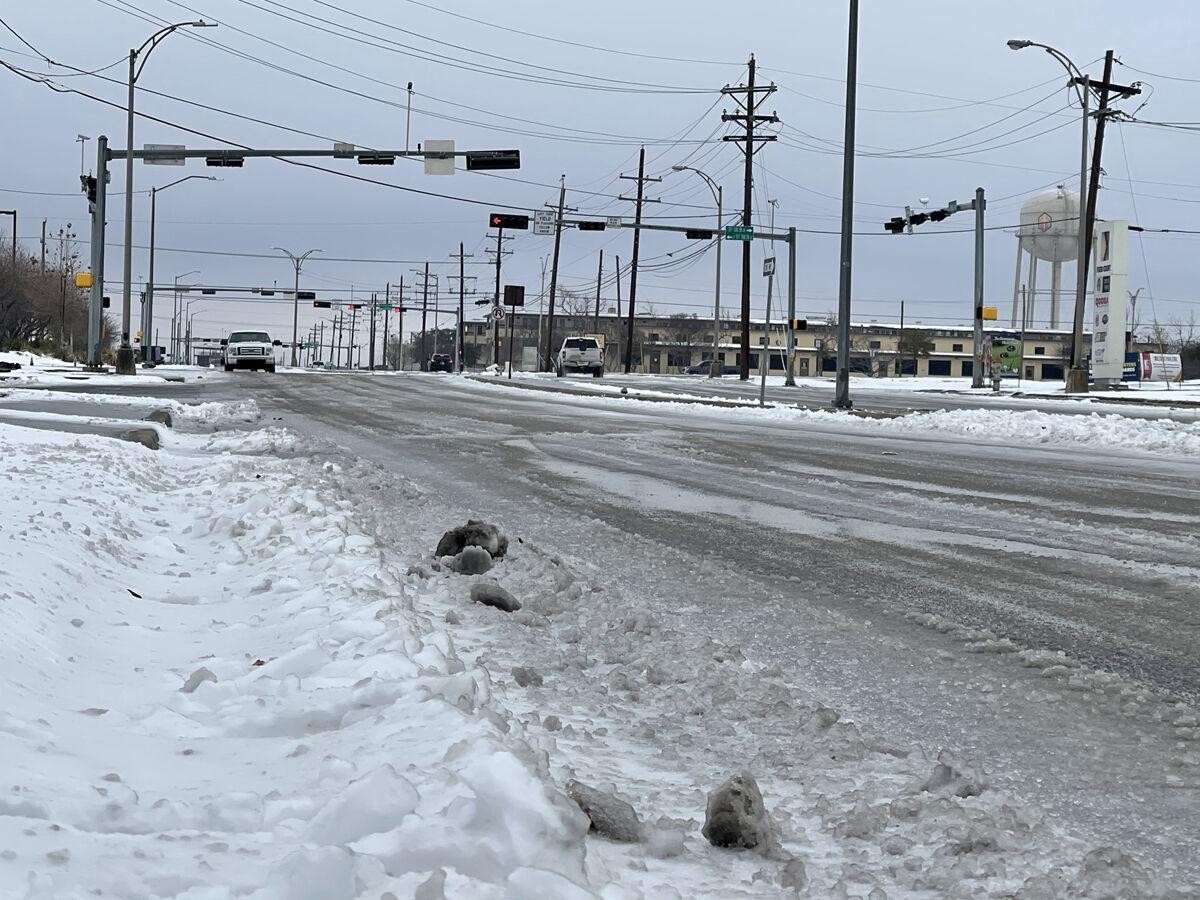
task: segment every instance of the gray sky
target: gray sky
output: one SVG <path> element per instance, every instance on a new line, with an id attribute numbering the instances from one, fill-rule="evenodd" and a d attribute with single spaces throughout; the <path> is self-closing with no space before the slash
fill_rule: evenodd
<path id="1" fill-rule="evenodd" d="M 274 245 L 333 257 L 397 262 L 336 262 L 316 257 L 305 268 L 302 286 L 342 297 L 385 288 L 429 258 L 444 275 L 460 241 L 483 264 L 489 209 L 534 208 L 557 198 L 557 176 L 566 174 L 569 204 L 587 213 L 632 217 L 632 204 L 615 198 L 632 190 L 638 144 L 645 140 L 649 173 L 665 179 L 648 187 L 646 214 L 673 224 L 714 222 L 711 195 L 697 176 L 669 171 L 673 163 L 697 164 L 724 185 L 727 211 L 741 203 L 741 155 L 735 144 L 721 144 L 721 85 L 743 81 L 749 52 L 780 90 L 764 105 L 783 119 L 779 140 L 760 151 L 755 201 L 765 223 L 768 199 L 777 199 L 776 227 L 800 227 L 799 312 L 815 318 L 836 306 L 846 2 L 761 2 L 750 8 L 712 1 L 584 4 L 524 0 L 502 6 L 399 0 L 63 0 L 55 4 L 5 3 L 3 17 L 23 38 L 56 61 L 90 71 L 118 60 L 164 22 L 202 17 L 222 27 L 173 34 L 152 54 L 140 79 L 138 110 L 225 140 L 256 147 L 323 147 L 336 138 L 369 147 L 403 147 L 405 82 L 414 81 L 412 141 L 451 137 L 460 149 L 520 148 L 520 172 L 426 177 L 415 162 L 379 167 L 317 160 L 322 167 L 407 187 L 482 201 L 482 205 L 428 197 L 268 160 L 248 160 L 243 169 L 135 167 L 138 191 L 189 174 L 218 175 L 222 182 L 191 181 L 159 195 L 156 282 L 198 268 L 204 284 L 290 286 L 294 274 L 287 260 L 221 254 L 271 254 Z M 1009 51 L 1004 41 L 1021 36 L 1057 46 L 1097 78 L 1105 49 L 1147 74 L 1117 66 L 1115 80 L 1151 84 L 1154 94 L 1138 117 L 1161 122 L 1193 122 L 1200 78 L 1193 3 L 1161 0 L 1150 15 L 1130 15 L 1128 3 L 1094 0 L 1084 18 L 1072 4 L 1019 0 L 998 4 L 944 0 L 864 1 L 861 16 L 857 213 L 853 317 L 894 322 L 904 299 L 909 321 L 959 323 L 970 317 L 973 237 L 971 215 L 961 214 L 911 237 L 886 235 L 880 223 L 927 196 L 933 207 L 988 189 L 990 226 L 1014 226 L 1022 199 L 1057 182 L 1077 186 L 1079 126 L 1059 65 L 1041 50 Z M 78 192 L 79 132 L 124 146 L 124 111 L 1 73 L 6 112 L 0 145 L 0 206 L 19 208 L 23 239 L 73 223 L 82 238 L 88 235 L 86 203 Z M 1200 177 L 1193 172 L 1197 132 L 1128 124 L 1108 131 L 1100 214 L 1156 228 L 1199 229 Z M 1130 288 L 1145 288 L 1139 307 L 1142 322 L 1185 317 L 1196 305 L 1190 262 L 1200 235 L 1149 235 L 1132 239 Z M 712 253 L 667 269 L 643 270 L 638 299 L 660 311 L 711 314 Z M 632 231 L 564 232 L 561 283 L 592 294 L 599 250 L 605 251 L 605 298 L 614 298 L 613 256 L 630 261 Z M 194 304 L 201 334 L 258 324 L 290 338 L 291 302 L 205 299 Z M 536 294 L 552 239 L 527 233 L 509 243 L 503 278 Z M 987 301 L 1008 309 L 1012 285 L 1016 238 L 998 229 L 987 238 Z M 125 63 L 96 76 L 56 77 L 57 82 L 124 106 Z M 663 265 L 700 247 L 674 235 L 646 234 L 642 263 Z M 140 118 L 134 143 L 219 144 Z M 39 72 L 68 73 L 38 62 L 12 34 L 0 30 L 0 60 Z M 122 240 L 124 163 L 111 175 L 108 241 Z M 740 276 L 739 245 L 726 243 L 723 303 L 734 310 Z M 148 243 L 148 197 L 135 196 L 135 245 Z M 765 290 L 759 245 L 754 248 L 755 312 L 761 314 Z M 108 294 L 119 297 L 120 250 L 108 250 Z M 271 123 L 262 125 L 147 93 L 152 90 Z M 493 269 L 473 264 L 479 291 L 491 294 Z M 329 311 L 301 306 L 301 331 Z M 135 250 L 133 278 L 147 275 L 147 253 Z M 551 84 L 550 79 L 624 90 L 599 90 Z M 167 305 L 160 302 L 157 325 L 165 342 Z M 93 140 L 85 167 L 96 165 Z M 447 13 L 489 20 L 481 25 Z"/>

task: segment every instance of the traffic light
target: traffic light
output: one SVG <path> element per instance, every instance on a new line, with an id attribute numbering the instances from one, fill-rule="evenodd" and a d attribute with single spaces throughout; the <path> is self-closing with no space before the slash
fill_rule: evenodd
<path id="1" fill-rule="evenodd" d="M 322 301 L 317 300 L 313 301 L 313 308 L 331 308 L 332 304 L 330 301 Z"/>
<path id="2" fill-rule="evenodd" d="M 928 213 L 920 212 L 916 212 L 909 217 L 908 224 L 911 226 L 915 226 L 923 224 L 929 220 L 930 216 Z"/>
<path id="3" fill-rule="evenodd" d="M 685 238 L 692 240 L 708 240 L 714 238 L 714 231 L 709 229 L 690 229 L 685 232 Z"/>
<path id="4" fill-rule="evenodd" d="M 89 211 L 94 212 L 97 195 L 97 181 L 96 177 L 89 175 L 80 175 L 81 189 L 85 192 L 89 205 Z"/>
<path id="5" fill-rule="evenodd" d="M 502 150 L 500 151 L 475 151 L 466 153 L 466 167 L 468 171 L 520 169 L 520 150 Z"/>
<path id="6" fill-rule="evenodd" d="M 516 230 L 527 230 L 529 226 L 529 216 L 523 215 L 496 213 L 491 213 L 489 219 L 489 226 L 493 228 L 498 228 Z"/>
<path id="7" fill-rule="evenodd" d="M 946 219 L 951 213 L 951 211 L 947 209 L 938 209 L 930 212 L 929 217 L 930 221 L 935 222 L 940 222 Z"/>
<path id="8" fill-rule="evenodd" d="M 298 291 L 295 297 L 299 300 L 316 300 L 316 294 L 312 291 Z"/>
<path id="9" fill-rule="evenodd" d="M 222 154 L 206 157 L 206 165 L 212 167 L 237 167 L 239 168 L 244 166 L 244 157 L 233 155 Z"/>
<path id="10" fill-rule="evenodd" d="M 350 303 L 352 304 L 347 304 L 347 308 L 351 310 L 357 310 L 361 308 L 363 304 Z"/>
<path id="11" fill-rule="evenodd" d="M 895 217 L 884 223 L 885 230 L 893 234 L 902 234 L 906 226 L 906 219 L 903 217 Z"/>
<path id="12" fill-rule="evenodd" d="M 367 153 L 357 155 L 357 162 L 361 165 L 394 165 L 395 159 L 394 155 Z"/>
<path id="13" fill-rule="evenodd" d="M 807 320 L 803 319 L 794 319 L 790 322 L 792 330 L 797 331 L 807 331 Z"/>
<path id="14" fill-rule="evenodd" d="M 606 223 L 603 221 L 581 221 L 576 224 L 579 231 L 603 231 L 606 227 Z"/>
<path id="15" fill-rule="evenodd" d="M 102 308 L 110 308 L 110 297 L 104 296 L 102 300 Z"/>

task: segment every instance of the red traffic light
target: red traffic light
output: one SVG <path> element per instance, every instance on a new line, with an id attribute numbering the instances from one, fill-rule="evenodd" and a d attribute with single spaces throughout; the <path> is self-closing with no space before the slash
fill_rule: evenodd
<path id="1" fill-rule="evenodd" d="M 523 215 L 496 213 L 491 213 L 489 219 L 489 223 L 490 227 L 517 230 L 527 230 L 529 226 L 529 216 Z"/>

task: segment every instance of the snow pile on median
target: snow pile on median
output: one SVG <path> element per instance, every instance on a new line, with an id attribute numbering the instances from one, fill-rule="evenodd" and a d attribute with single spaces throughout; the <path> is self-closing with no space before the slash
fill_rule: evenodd
<path id="1" fill-rule="evenodd" d="M 704 401 L 729 398 L 690 398 L 693 402 L 652 402 L 645 405 L 656 414 L 668 412 L 742 420 L 749 422 L 780 422 L 815 425 L 841 431 L 856 431 L 878 434 L 890 433 L 921 436 L 933 433 L 974 438 L 987 444 L 1076 445 L 1177 456 L 1200 457 L 1200 416 L 1194 421 L 1137 418 L 1116 414 L 1071 415 L 1027 410 L 963 409 L 916 412 L 894 417 L 866 417 L 828 409 L 808 409 L 778 405 L 762 408 L 704 406 Z M 595 405 L 611 409 L 631 410 L 630 403 L 640 403 L 634 394 L 627 397 L 544 393 L 537 394 L 540 398 L 561 397 L 562 402 L 580 406 Z M 476 391 L 513 391 L 501 383 L 466 380 L 461 383 Z M 667 396 L 656 392 L 641 391 L 647 397 Z"/>
<path id="2" fill-rule="evenodd" d="M 871 420 L 871 424 L 882 430 L 911 432 L 936 431 L 983 438 L 990 442 L 1011 442 L 1027 444 L 1081 444 L 1096 448 L 1107 448 L 1186 456 L 1200 456 L 1200 421 L 1184 422 L 1167 419 L 1140 419 L 1115 414 L 1066 415 L 1033 411 L 965 409 L 937 411 L 889 419 Z"/>
<path id="3" fill-rule="evenodd" d="M 0 426 L 1 485 L 9 500 L 0 523 L 0 603 L 5 611 L 5 652 L 0 662 L 0 749 L 6 786 L 0 797 L 0 896 L 45 900 L 94 896 L 181 898 L 188 900 L 343 900 L 415 895 L 489 897 L 586 897 L 585 817 L 549 780 L 547 760 L 493 693 L 488 672 L 463 660 L 446 630 L 413 609 L 414 589 L 375 542 L 355 525 L 349 502 L 339 499 L 337 467 L 299 456 L 285 461 L 225 448 L 219 456 L 203 449 L 203 439 L 184 435 L 158 453 L 114 440 Z"/>

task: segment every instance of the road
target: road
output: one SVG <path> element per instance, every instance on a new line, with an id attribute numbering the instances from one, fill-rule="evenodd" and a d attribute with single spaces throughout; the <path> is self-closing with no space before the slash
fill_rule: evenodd
<path id="1" fill-rule="evenodd" d="M 1173 862 L 1200 880 L 1194 842 L 1200 827 L 1200 736 L 1171 704 L 1200 702 L 1199 462 L 1138 454 L 1082 452 L 1078 447 L 1018 447 L 929 433 L 875 434 L 823 424 L 751 421 L 706 408 L 684 411 L 631 401 L 618 405 L 431 376 L 282 375 L 215 378 L 170 390 L 180 400 L 256 398 L 264 414 L 324 445 L 326 441 L 419 481 L 456 513 L 493 518 L 610 581 L 611 588 L 675 611 L 677 626 L 739 643 L 750 656 L 776 663 L 822 692 L 866 727 L 936 752 L 949 747 L 986 767 L 994 785 L 1022 801 L 1037 803 L 1091 842 L 1121 846 L 1144 859 Z M 1011 640 L 1017 649 L 1063 651 L 1079 664 L 1073 682 L 1022 661 L 952 624 Z"/>

